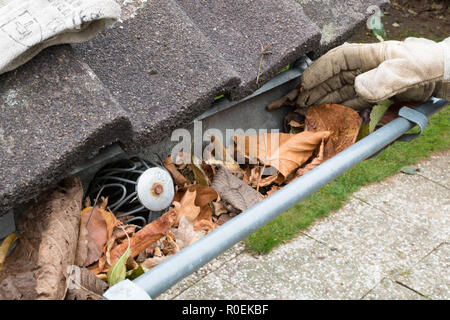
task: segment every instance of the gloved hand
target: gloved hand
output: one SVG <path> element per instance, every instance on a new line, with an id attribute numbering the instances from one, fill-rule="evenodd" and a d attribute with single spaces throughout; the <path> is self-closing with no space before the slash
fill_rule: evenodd
<path id="1" fill-rule="evenodd" d="M 97 35 L 104 27 L 120 18 L 121 8 L 114 0 L 80 0 L 76 1 L 64 0 L 0 0 L 0 74 L 14 69 L 28 61 L 45 48 L 53 45 L 65 43 L 76 43 L 86 41 Z"/>
<path id="2" fill-rule="evenodd" d="M 404 42 L 389 41 L 373 44 L 357 44 L 343 45 L 332 50 L 320 58 L 307 69 L 302 76 L 302 82 L 303 90 L 298 97 L 297 104 L 302 107 L 331 103 L 338 103 L 359 110 L 366 108 L 379 101 L 394 97 L 397 101 L 427 101 L 432 95 L 448 100 L 450 96 L 449 82 L 450 78 L 450 37 L 440 43 L 425 39 L 413 38 L 407 38 Z"/>

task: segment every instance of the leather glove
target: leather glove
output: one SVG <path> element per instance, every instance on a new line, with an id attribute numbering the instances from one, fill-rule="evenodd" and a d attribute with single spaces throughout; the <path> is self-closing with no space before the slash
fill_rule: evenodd
<path id="1" fill-rule="evenodd" d="M 302 84 L 304 89 L 298 97 L 297 104 L 302 107 L 332 103 L 338 103 L 359 110 L 366 108 L 379 101 L 394 97 L 394 100 L 403 101 L 427 101 L 432 95 L 448 100 L 450 96 L 449 84 L 450 76 L 450 37 L 440 43 L 425 39 L 413 38 L 408 38 L 404 41 L 389 41 L 373 44 L 355 44 L 343 45 L 332 50 L 320 58 L 307 69 L 302 76 Z"/>

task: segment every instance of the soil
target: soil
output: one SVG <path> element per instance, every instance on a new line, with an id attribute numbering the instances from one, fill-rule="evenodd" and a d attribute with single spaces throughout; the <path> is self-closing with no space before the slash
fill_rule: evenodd
<path id="1" fill-rule="evenodd" d="M 449 17 L 450 9 L 450 0 L 391 0 L 391 7 L 385 11 L 382 20 L 387 35 L 384 40 L 403 40 L 408 37 L 421 37 L 436 41 L 441 41 L 450 36 L 450 21 Z M 352 43 L 370 43 L 378 41 L 369 29 L 363 29 L 348 41 Z"/>

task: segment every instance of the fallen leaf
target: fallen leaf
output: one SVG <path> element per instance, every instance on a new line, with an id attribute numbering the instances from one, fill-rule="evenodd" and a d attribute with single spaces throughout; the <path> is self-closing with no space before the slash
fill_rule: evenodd
<path id="1" fill-rule="evenodd" d="M 173 234 L 175 241 L 179 247 L 180 250 L 188 246 L 199 239 L 205 235 L 205 231 L 195 231 L 193 223 L 186 218 L 187 217 L 182 217 L 179 224 L 178 228 L 173 228 L 171 231 Z"/>
<path id="2" fill-rule="evenodd" d="M 226 168 L 222 167 L 217 172 L 212 184 L 213 189 L 220 195 L 220 198 L 239 210 L 244 211 L 256 203 L 260 200 L 260 193 L 255 190 L 249 186 L 244 182 L 228 172 Z"/>
<path id="3" fill-rule="evenodd" d="M 281 189 L 281 187 L 276 185 L 273 185 L 270 190 L 266 193 L 266 196 L 269 196 L 273 194 L 279 190 Z"/>
<path id="4" fill-rule="evenodd" d="M 87 207 L 81 213 L 81 228 L 86 228 L 87 232 L 86 238 L 88 247 L 88 252 L 86 260 L 79 266 L 87 266 L 97 261 L 103 254 L 104 248 L 108 240 L 111 236 L 115 226 L 116 226 L 121 222 L 115 218 L 114 214 L 100 207 Z M 84 231 L 82 231 L 81 235 L 84 235 Z"/>
<path id="5" fill-rule="evenodd" d="M 126 279 L 126 262 L 130 256 L 131 252 L 130 247 L 127 248 L 127 249 L 122 255 L 114 264 L 107 273 L 107 278 L 109 286 L 112 286 Z"/>
<path id="6" fill-rule="evenodd" d="M 182 187 L 185 185 L 190 183 L 189 180 L 180 173 L 173 162 L 172 157 L 170 156 L 164 160 L 164 167 L 168 170 L 172 177 L 176 185 Z"/>
<path id="7" fill-rule="evenodd" d="M 196 157 L 192 152 L 191 155 L 191 164 L 189 165 L 192 170 L 194 174 L 195 180 L 201 185 L 205 186 L 209 186 L 210 185 L 210 181 L 207 175 L 203 169 L 202 166 L 202 161 Z"/>
<path id="8" fill-rule="evenodd" d="M 255 156 L 266 166 L 271 166 L 277 169 L 284 179 L 285 179 L 311 157 L 313 153 L 319 146 L 322 140 L 326 139 L 330 136 L 330 132 L 326 131 L 313 132 L 305 131 L 297 134 L 275 133 L 247 136 L 245 136 L 245 140 L 238 136 L 235 136 L 235 144 L 238 152 L 251 158 Z M 241 143 L 243 139 L 246 143 Z"/>
<path id="9" fill-rule="evenodd" d="M 180 202 L 174 201 L 173 203 L 174 207 L 174 211 L 175 211 L 177 215 L 175 224 L 176 226 L 184 215 L 188 220 L 193 221 L 196 219 L 200 212 L 200 207 L 195 205 L 196 196 L 197 194 L 197 190 L 187 190 L 181 198 Z"/>
<path id="10" fill-rule="evenodd" d="M 14 233 L 12 233 L 5 238 L 0 246 L 0 271 L 2 268 L 2 266 L 11 247 L 18 238 L 16 234 Z"/>
<path id="11" fill-rule="evenodd" d="M 350 108 L 344 106 L 333 104 L 325 104 L 327 105 L 314 106 L 310 107 L 309 111 L 306 117 L 306 131 L 319 132 L 327 131 L 331 134 L 325 144 L 324 156 L 324 160 L 327 160 L 344 150 L 355 143 L 362 123 L 362 119 L 356 111 Z M 321 143 L 322 139 L 318 142 Z"/>
<path id="12" fill-rule="evenodd" d="M 85 266 L 88 258 L 89 245 L 88 242 L 88 231 L 86 227 L 86 224 L 80 222 L 79 233 L 75 260 L 74 264 L 78 266 Z"/>
<path id="13" fill-rule="evenodd" d="M 150 269 L 165 261 L 172 256 L 163 256 L 161 257 L 154 257 L 148 258 L 143 262 L 141 264 L 142 267 L 146 269 Z"/>
<path id="14" fill-rule="evenodd" d="M 126 277 L 127 279 L 132 280 L 136 279 L 137 278 L 146 272 L 148 269 L 145 268 L 141 265 L 132 270 L 128 271 L 127 270 Z"/>
<path id="15" fill-rule="evenodd" d="M 231 171 L 235 170 L 239 170 L 240 168 L 239 164 L 235 161 L 232 155 L 233 151 L 227 149 L 223 144 L 221 139 L 213 135 L 210 139 L 209 151 L 213 158 L 211 159 L 207 159 L 205 162 L 209 164 L 217 165 L 217 166 L 221 165 L 226 167 L 227 169 Z"/>
<path id="16" fill-rule="evenodd" d="M 97 277 L 90 271 L 86 268 L 81 268 L 75 265 L 70 266 L 70 271 L 68 277 L 69 284 L 67 293 L 65 299 L 68 300 L 103 300 L 103 294 L 107 289 L 109 285 Z"/>
<path id="17" fill-rule="evenodd" d="M 373 106 L 372 110 L 370 114 L 369 130 L 369 134 L 370 133 L 374 132 L 376 127 L 379 123 L 383 116 L 389 108 L 393 103 L 393 101 L 389 100 L 380 101 L 377 105 Z"/>
<path id="18" fill-rule="evenodd" d="M 407 166 L 405 166 L 400 169 L 401 172 L 409 175 L 416 175 L 418 173 L 418 169 L 413 167 Z"/>
<path id="19" fill-rule="evenodd" d="M 201 209 L 200 213 L 196 219 L 195 218 L 194 224 L 195 230 L 203 230 L 207 232 L 211 231 L 213 229 L 212 216 L 212 210 L 210 206 L 206 205 Z"/>
<path id="20" fill-rule="evenodd" d="M 300 90 L 300 88 L 295 88 L 297 89 L 294 89 L 286 95 L 279 99 L 271 103 L 267 106 L 267 110 L 272 111 L 280 108 L 287 105 L 288 106 L 293 106 L 296 104 L 296 100 L 299 94 Z"/>
<path id="21" fill-rule="evenodd" d="M 0 299 L 23 299 L 27 300 L 44 299 L 63 299 L 66 293 L 67 287 L 66 278 L 68 269 L 74 262 L 79 230 L 80 214 L 82 203 L 83 191 L 80 179 L 74 176 L 70 176 L 62 181 L 57 187 L 40 195 L 35 203 L 26 210 L 23 218 L 18 226 L 19 239 L 16 246 L 9 257 L 3 262 L 3 268 L 0 272 Z"/>
<path id="22" fill-rule="evenodd" d="M 223 214 L 218 218 L 217 223 L 219 226 L 222 225 L 232 219 L 232 217 L 228 214 Z"/>
<path id="23" fill-rule="evenodd" d="M 413 109 L 414 108 L 421 104 L 420 102 L 395 102 L 397 103 L 393 103 L 383 115 L 378 124 L 378 126 L 383 126 L 390 122 L 399 116 L 398 115 L 398 114 L 401 108 L 405 106 Z"/>
<path id="24" fill-rule="evenodd" d="M 325 140 L 322 140 L 318 154 L 313 160 L 304 167 L 303 168 L 299 168 L 296 173 L 297 176 L 301 176 L 305 174 L 313 169 L 317 167 L 324 162 L 324 152 Z"/>
<path id="25" fill-rule="evenodd" d="M 147 248 L 161 238 L 165 236 L 173 225 L 174 225 L 178 215 L 174 208 L 171 208 L 170 210 L 157 219 L 143 227 L 143 228 L 136 232 L 134 236 L 130 238 L 130 249 L 132 257 L 136 257 L 139 253 Z M 127 240 L 112 249 L 110 253 L 110 258 L 111 264 L 114 264 L 120 256 L 124 254 L 128 247 Z M 109 267 L 106 263 L 106 258 L 104 255 L 95 266 L 88 268 L 96 274 L 106 271 Z M 99 268 L 100 263 L 103 263 L 105 267 Z"/>
<path id="26" fill-rule="evenodd" d="M 299 114 L 295 112 L 289 112 L 284 119 L 284 131 L 287 133 L 297 133 L 303 131 L 305 126 L 304 121 L 305 123 L 305 116 Z"/>
<path id="27" fill-rule="evenodd" d="M 221 200 L 212 203 L 213 207 L 213 212 L 215 216 L 220 216 L 220 215 L 228 212 L 226 208 L 226 206 L 223 200 Z"/>

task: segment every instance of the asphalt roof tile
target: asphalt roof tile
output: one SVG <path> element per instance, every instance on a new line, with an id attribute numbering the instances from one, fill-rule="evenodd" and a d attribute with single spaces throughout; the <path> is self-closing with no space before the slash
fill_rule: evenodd
<path id="1" fill-rule="evenodd" d="M 130 125 L 125 114 L 88 67 L 75 59 L 70 46 L 59 46 L 47 49 L 31 61 L 18 69 L 0 76 L 0 180 L 0 214 L 17 205 L 32 198 L 63 176 L 72 165 L 85 160 L 100 148 L 116 141 L 119 136 L 125 138 L 130 132 Z"/>

